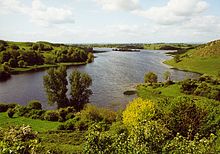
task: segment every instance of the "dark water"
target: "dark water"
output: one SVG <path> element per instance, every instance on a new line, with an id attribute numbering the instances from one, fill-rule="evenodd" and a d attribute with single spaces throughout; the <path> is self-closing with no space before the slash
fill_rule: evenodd
<path id="1" fill-rule="evenodd" d="M 76 68 L 83 72 L 87 72 L 91 76 L 93 80 L 92 90 L 94 94 L 92 95 L 90 99 L 92 103 L 98 106 L 109 107 L 114 107 L 123 106 L 130 100 L 135 96 L 124 96 L 123 92 L 133 85 L 134 83 L 138 83 L 143 82 L 144 73 L 150 71 L 156 72 L 158 76 L 160 81 L 162 80 L 164 71 L 170 71 L 172 75 L 172 80 L 181 80 L 187 78 L 192 78 L 200 76 L 194 73 L 180 71 L 171 69 L 166 65 L 161 62 L 171 57 L 165 55 L 165 51 L 151 51 L 143 50 L 140 52 L 123 52 L 111 51 L 111 49 L 98 49 L 101 50 L 105 50 L 110 52 L 98 53 L 95 54 L 97 57 L 93 63 L 83 66 L 72 67 L 68 68 L 68 74 L 73 70 L 71 69 Z M 28 101 L 36 99 L 36 100 L 40 100 L 43 104 L 44 108 L 50 109 L 55 107 L 48 107 L 43 87 L 43 81 L 42 77 L 44 76 L 46 71 L 42 71 L 38 72 L 26 73 L 11 76 L 12 78 L 4 82 L 0 82 L 0 102 L 16 102 L 23 105 L 26 105 Z"/>

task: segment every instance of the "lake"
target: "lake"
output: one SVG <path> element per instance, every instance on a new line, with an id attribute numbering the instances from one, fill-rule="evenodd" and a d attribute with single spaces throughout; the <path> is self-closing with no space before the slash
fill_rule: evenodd
<path id="1" fill-rule="evenodd" d="M 126 52 L 112 51 L 112 49 L 107 48 L 97 49 L 98 50 L 107 52 L 97 53 L 95 55 L 96 57 L 93 63 L 87 65 L 70 67 L 68 69 L 68 76 L 73 69 L 77 69 L 83 72 L 87 72 L 92 78 L 93 84 L 91 88 L 93 92 L 93 94 L 90 98 L 91 103 L 103 107 L 115 108 L 124 107 L 128 101 L 132 100 L 135 96 L 126 96 L 122 93 L 136 83 L 140 83 L 144 81 L 144 73 L 151 71 L 155 72 L 158 76 L 159 81 L 163 81 L 163 73 L 166 71 L 170 71 L 172 75 L 171 79 L 176 81 L 181 80 L 187 78 L 194 78 L 199 76 L 199 74 L 171 69 L 166 65 L 162 63 L 163 61 L 172 58 L 164 53 L 168 51 L 161 51 L 141 50 L 141 52 Z M 22 105 L 26 105 L 30 100 L 40 100 L 42 104 L 45 109 L 52 109 L 56 106 L 48 106 L 43 86 L 43 77 L 47 72 L 44 70 L 41 71 L 24 73 L 16 75 L 12 75 L 11 79 L 4 82 L 0 82 L 0 102 L 16 102 Z"/>

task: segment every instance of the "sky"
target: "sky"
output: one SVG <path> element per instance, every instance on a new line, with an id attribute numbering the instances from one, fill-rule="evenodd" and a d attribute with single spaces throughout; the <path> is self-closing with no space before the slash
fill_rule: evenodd
<path id="1" fill-rule="evenodd" d="M 213 40 L 220 39 L 220 0 L 0 0 L 0 39 L 14 41 L 44 41 L 64 43 L 157 43 L 162 42 L 173 43 L 177 42 L 190 43 L 201 43 L 208 42 Z"/>

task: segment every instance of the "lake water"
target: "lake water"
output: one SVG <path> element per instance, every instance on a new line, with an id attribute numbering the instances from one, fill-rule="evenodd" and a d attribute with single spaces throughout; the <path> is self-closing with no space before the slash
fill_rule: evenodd
<path id="1" fill-rule="evenodd" d="M 93 94 L 90 98 L 91 103 L 95 104 L 95 105 L 104 107 L 115 108 L 124 107 L 128 101 L 132 100 L 136 96 L 127 96 L 123 95 L 123 92 L 136 83 L 143 82 L 144 74 L 149 71 L 153 71 L 158 75 L 159 81 L 163 81 L 163 73 L 166 71 L 170 71 L 172 75 L 172 80 L 178 81 L 187 78 L 192 78 L 200 76 L 195 73 L 187 72 L 171 69 L 166 65 L 162 63 L 163 61 L 172 58 L 164 53 L 167 51 L 159 51 L 141 50 L 141 52 L 125 52 L 111 51 L 111 49 L 103 48 L 105 49 L 98 49 L 96 50 L 107 51 L 102 53 L 96 53 L 95 56 L 97 57 L 93 63 L 86 65 L 82 66 L 68 67 L 68 75 L 74 69 L 76 68 L 83 72 L 87 72 L 91 76 L 93 80 L 93 84 L 91 88 L 93 92 Z M 26 105 L 30 100 L 40 100 L 42 103 L 44 108 L 49 109 L 55 108 L 54 106 L 52 107 L 47 106 L 47 98 L 46 98 L 43 86 L 43 77 L 46 73 L 46 71 L 41 71 L 37 72 L 30 72 L 11 76 L 12 78 L 4 82 L 0 82 L 0 102 L 16 102 L 22 105 Z"/>

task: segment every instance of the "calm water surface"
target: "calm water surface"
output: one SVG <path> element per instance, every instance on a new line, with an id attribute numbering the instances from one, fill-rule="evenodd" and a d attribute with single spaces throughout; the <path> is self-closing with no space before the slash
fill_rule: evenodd
<path id="1" fill-rule="evenodd" d="M 159 80 L 163 80 L 163 73 L 166 71 L 170 71 L 172 75 L 172 79 L 176 81 L 181 80 L 187 78 L 192 78 L 200 76 L 196 73 L 186 72 L 171 69 L 166 65 L 162 63 L 164 60 L 172 58 L 165 54 L 166 51 L 155 51 L 143 50 L 140 52 L 123 52 L 111 51 L 111 49 L 105 49 L 96 49 L 99 50 L 104 50 L 109 52 L 100 53 L 96 53 L 95 56 L 97 57 L 93 63 L 84 66 L 80 66 L 72 67 L 68 68 L 68 76 L 72 70 L 76 68 L 83 72 L 87 72 L 91 76 L 93 80 L 93 84 L 91 88 L 94 94 L 90 98 L 91 102 L 97 106 L 118 108 L 120 106 L 124 106 L 127 102 L 136 96 L 124 96 L 123 92 L 133 85 L 134 83 L 138 83 L 143 82 L 143 79 L 145 72 L 152 71 L 158 74 Z M 44 108 L 51 109 L 55 107 L 51 107 L 47 106 L 47 98 L 46 98 L 43 86 L 43 77 L 46 73 L 46 71 L 40 71 L 38 72 L 32 72 L 15 75 L 12 76 L 12 78 L 4 82 L 0 82 L 0 102 L 16 102 L 22 105 L 26 105 L 28 101 L 36 99 L 36 100 L 40 100 L 43 104 Z"/>

